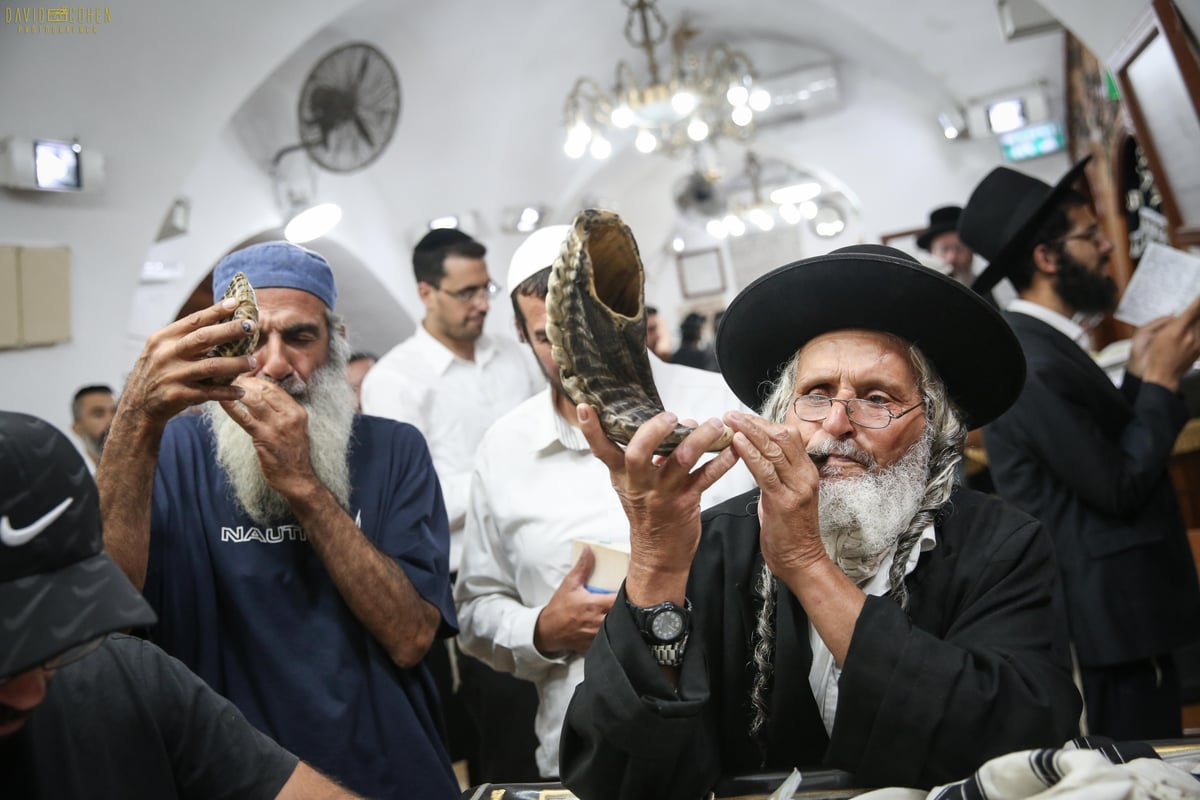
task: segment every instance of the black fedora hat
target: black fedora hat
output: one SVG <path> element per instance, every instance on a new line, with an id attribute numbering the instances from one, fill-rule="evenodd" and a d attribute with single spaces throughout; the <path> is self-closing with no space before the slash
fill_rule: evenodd
<path id="1" fill-rule="evenodd" d="M 946 206 L 933 210 L 930 214 L 929 227 L 916 237 L 916 244 L 921 250 L 929 251 L 934 238 L 944 233 L 957 230 L 958 222 L 963 210 L 961 206 Z"/>
<path id="2" fill-rule="evenodd" d="M 783 266 L 750 283 L 729 305 L 717 336 L 717 350 L 724 379 L 744 404 L 759 409 L 781 370 L 800 348 L 817 336 L 838 330 L 863 329 L 889 332 L 917 346 L 933 364 L 970 427 L 978 427 L 1000 415 L 1016 398 L 1024 385 L 1025 357 L 1015 336 L 1000 314 L 975 292 L 896 249 L 880 245 L 855 245 Z"/>
<path id="3" fill-rule="evenodd" d="M 1044 215 L 1064 192 L 1072 187 L 1091 158 L 1090 154 L 1078 162 L 1053 186 L 1037 178 L 1006 167 L 998 167 L 988 174 L 974 190 L 961 216 L 958 229 L 961 240 L 970 248 L 988 260 L 989 264 L 976 280 L 972 288 L 979 293 L 987 293 L 1002 279 L 1008 276 L 1017 259 L 1023 256 L 1032 244 L 1031 239 L 1042 222 Z"/>

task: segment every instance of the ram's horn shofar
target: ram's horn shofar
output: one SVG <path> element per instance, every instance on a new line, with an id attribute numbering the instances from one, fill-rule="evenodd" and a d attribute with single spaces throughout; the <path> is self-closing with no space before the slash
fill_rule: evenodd
<path id="1" fill-rule="evenodd" d="M 609 438 L 622 446 L 628 443 L 638 428 L 664 409 L 653 379 L 647 350 L 643 267 L 632 232 L 615 213 L 589 209 L 578 214 L 551 271 L 547 300 L 547 332 L 563 387 L 574 403 L 588 403 L 597 409 L 601 426 Z M 691 428 L 679 424 L 655 452 L 667 455 L 691 432 Z M 709 450 L 720 450 L 729 445 L 733 432 L 729 428 Z"/>
<path id="2" fill-rule="evenodd" d="M 240 338 L 211 348 L 205 357 L 234 357 L 252 354 L 256 350 L 260 332 L 258 327 L 259 315 L 255 291 L 243 272 L 238 272 L 233 277 L 224 294 L 223 299 L 234 298 L 239 302 L 231 316 L 222 322 L 232 319 L 251 320 L 255 325 L 250 337 Z M 234 378 L 229 377 L 219 379 L 213 377 L 202 382 L 212 384 L 230 384 Z"/>

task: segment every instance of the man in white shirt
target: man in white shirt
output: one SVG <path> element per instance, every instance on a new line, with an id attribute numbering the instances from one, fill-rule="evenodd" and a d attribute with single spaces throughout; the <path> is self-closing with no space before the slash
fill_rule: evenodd
<path id="1" fill-rule="evenodd" d="M 991 262 L 974 287 L 983 292 L 1000 277 L 1007 277 L 1021 294 L 1004 315 L 1020 341 L 1028 363 L 1028 378 L 1016 404 L 983 431 L 997 492 L 1040 520 L 1054 537 L 1087 714 L 1088 732 L 1121 740 L 1173 738 L 1181 736 L 1180 679 L 1172 651 L 1196 640 L 1200 629 L 1200 593 L 1183 522 L 1167 468 L 1174 443 L 1187 418 L 1179 381 L 1200 355 L 1200 298 L 1177 316 L 1158 319 L 1135 331 L 1124 381 L 1116 388 L 1090 355 L 1089 324 L 1116 307 L 1117 285 L 1107 271 L 1113 244 L 1104 233 L 1086 197 L 1071 188 L 1088 162 L 1085 158 L 1053 186 L 1003 166 L 992 171 L 974 191 L 958 225 L 964 240 Z"/>
<path id="2" fill-rule="evenodd" d="M 490 301 L 498 288 L 488 275 L 484 246 L 457 229 L 437 229 L 424 236 L 414 249 L 413 266 L 419 294 L 427 313 L 414 335 L 389 350 L 368 373 L 362 384 L 363 413 L 411 423 L 426 437 L 445 499 L 451 532 L 450 569 L 456 572 L 461 556 L 461 537 L 472 463 L 476 447 L 490 424 L 545 385 L 533 362 L 516 342 L 482 333 Z"/>
<path id="3" fill-rule="evenodd" d="M 547 226 L 531 235 L 513 256 L 508 278 L 519 337 L 528 343 L 551 384 L 493 424 L 479 447 L 468 507 L 463 560 L 455 595 L 460 611 L 460 646 L 465 652 L 537 685 L 539 700 L 536 728 L 539 742 L 537 761 L 543 778 L 557 777 L 560 731 L 570 697 L 583 676 L 583 655 L 617 595 L 587 588 L 596 558 L 589 547 L 572 567 L 572 547 L 577 538 L 627 547 L 630 528 L 616 496 L 610 489 L 606 467 L 592 456 L 575 416 L 575 404 L 562 389 L 546 333 L 546 296 L 549 271 L 570 226 Z M 650 354 L 651 370 L 665 406 L 684 417 L 707 418 L 742 406 L 717 374 L 663 362 Z M 705 507 L 750 489 L 753 483 L 748 471 L 740 464 L 704 494 Z"/>
<path id="4" fill-rule="evenodd" d="M 488 274 L 484 246 L 458 229 L 438 229 L 424 235 L 413 252 L 414 278 L 427 314 L 414 334 L 384 355 L 362 380 L 361 401 L 363 413 L 407 422 L 419 429 L 427 441 L 446 505 L 450 528 L 450 567 L 453 580 L 462 556 L 462 533 L 474 451 L 491 423 L 545 385 L 534 363 L 516 341 L 484 335 L 483 325 L 497 287 Z M 512 698 L 513 706 L 498 713 L 519 717 L 531 715 L 532 697 L 521 684 L 494 673 L 470 659 L 456 659 L 450 648 L 434 648 L 427 659 L 443 700 L 452 759 L 467 758 L 471 783 L 523 777 L 533 770 L 530 741 L 526 747 L 488 729 L 494 698 Z"/>

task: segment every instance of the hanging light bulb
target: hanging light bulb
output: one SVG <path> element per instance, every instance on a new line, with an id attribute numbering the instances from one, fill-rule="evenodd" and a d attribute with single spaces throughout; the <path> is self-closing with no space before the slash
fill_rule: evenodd
<path id="1" fill-rule="evenodd" d="M 613 108 L 610 117 L 612 124 L 619 129 L 625 129 L 631 126 L 634 121 L 634 116 L 632 111 L 626 102 L 621 104 Z"/>
<path id="2" fill-rule="evenodd" d="M 730 235 L 737 237 L 744 235 L 746 231 L 746 227 L 743 221 L 735 215 L 729 213 L 722 221 L 723 225 Z"/>
<path id="3" fill-rule="evenodd" d="M 779 205 L 778 210 L 780 217 L 788 224 L 793 225 L 797 223 L 803 218 L 801 212 L 794 204 L 787 203 Z"/>
<path id="4" fill-rule="evenodd" d="M 748 103 L 751 109 L 759 112 L 764 111 L 771 105 L 771 97 L 769 92 L 762 88 L 757 88 L 749 94 Z"/>
<path id="5" fill-rule="evenodd" d="M 590 144 L 589 151 L 592 157 L 599 160 L 606 159 L 611 153 L 611 145 L 605 137 L 596 134 L 592 139 Z"/>
<path id="6" fill-rule="evenodd" d="M 721 220 L 711 219 L 706 224 L 706 230 L 711 237 L 718 239 L 724 239 L 729 234 L 725 226 Z"/>
<path id="7" fill-rule="evenodd" d="M 638 134 L 635 140 L 635 145 L 638 151 L 644 154 L 652 153 L 658 145 L 658 140 L 652 132 L 646 129 L 641 129 Z"/>
<path id="8" fill-rule="evenodd" d="M 773 229 L 775 223 L 774 218 L 768 211 L 762 208 L 754 208 L 749 211 L 747 215 L 751 223 L 764 232 Z"/>
<path id="9" fill-rule="evenodd" d="M 696 118 L 691 121 L 688 125 L 687 130 L 688 137 L 693 141 L 698 142 L 705 140 L 709 133 L 709 126 L 703 120 Z"/>
<path id="10" fill-rule="evenodd" d="M 692 92 L 686 89 L 682 89 L 674 93 L 671 99 L 671 105 L 673 110 L 682 118 L 692 113 L 698 105 L 698 97 Z"/>
<path id="11" fill-rule="evenodd" d="M 731 84 L 726 94 L 727 101 L 733 106 L 741 106 L 747 104 L 749 97 L 749 91 L 743 84 Z"/>
<path id="12" fill-rule="evenodd" d="M 739 105 L 734 107 L 731 114 L 732 121 L 740 127 L 744 127 L 750 124 L 753 119 L 753 112 L 749 106 L 745 105 Z"/>
<path id="13" fill-rule="evenodd" d="M 592 137 L 591 128 L 581 120 L 569 129 L 564 146 L 564 153 L 571 158 L 580 158 L 586 152 L 588 144 Z"/>

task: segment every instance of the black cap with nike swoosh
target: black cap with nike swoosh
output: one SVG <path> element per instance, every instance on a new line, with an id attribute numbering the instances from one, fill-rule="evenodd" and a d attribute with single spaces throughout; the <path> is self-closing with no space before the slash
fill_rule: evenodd
<path id="1" fill-rule="evenodd" d="M 61 432 L 41 419 L 29 415 L 0 411 L 0 678 L 14 676 L 103 634 L 155 623 L 155 613 L 103 549 L 101 520 L 97 488 L 79 452 Z"/>

